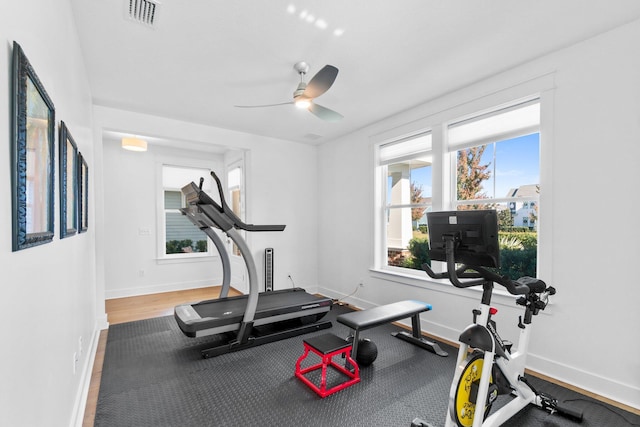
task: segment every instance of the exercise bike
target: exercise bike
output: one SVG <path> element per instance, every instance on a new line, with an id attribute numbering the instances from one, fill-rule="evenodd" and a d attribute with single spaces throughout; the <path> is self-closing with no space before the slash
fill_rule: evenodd
<path id="1" fill-rule="evenodd" d="M 497 234 L 497 216 L 495 211 L 452 211 L 428 213 L 431 260 L 446 261 L 446 272 L 435 273 L 427 263 L 422 266 L 429 276 L 436 279 L 447 278 L 458 289 L 481 285 L 483 290 L 480 307 L 473 310 L 473 323 L 462 332 L 459 338 L 460 343 L 455 372 L 450 391 L 445 427 L 478 427 L 500 426 L 529 404 L 533 404 L 552 413 L 558 413 L 578 422 L 582 421 L 582 413 L 558 402 L 554 397 L 536 390 L 525 376 L 524 372 L 533 317 L 539 314 L 547 305 L 549 296 L 554 295 L 557 291 L 541 280 L 529 277 L 513 280 L 489 270 L 484 267 L 499 267 L 499 254 Z M 518 296 L 515 304 L 524 307 L 524 315 L 519 317 L 518 326 L 520 330 L 519 340 L 515 352 L 512 343 L 499 337 L 496 323 L 492 317 L 498 311 L 490 306 L 494 284 L 502 285 L 510 294 Z M 490 414 L 492 405 L 500 395 L 512 395 L 512 400 Z M 429 424 L 416 418 L 411 426 L 428 426 Z"/>

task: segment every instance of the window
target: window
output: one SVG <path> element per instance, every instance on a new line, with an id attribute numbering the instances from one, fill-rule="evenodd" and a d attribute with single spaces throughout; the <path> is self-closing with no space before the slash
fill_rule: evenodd
<path id="1" fill-rule="evenodd" d="M 161 258 L 176 258 L 209 255 L 210 244 L 206 234 L 191 223 L 189 219 L 180 212 L 180 208 L 187 207 L 181 188 L 191 182 L 199 183 L 200 177 L 205 178 L 203 188 L 206 192 L 211 188 L 209 170 L 166 165 L 162 165 L 163 197 L 163 207 L 162 228 L 164 237 L 162 241 L 164 246 L 161 250 Z"/>
<path id="2" fill-rule="evenodd" d="M 243 186 L 243 172 L 241 162 L 237 162 L 236 164 L 229 167 L 227 175 L 227 180 L 228 204 L 230 205 L 231 209 L 235 215 L 242 219 L 244 218 L 243 203 L 243 194 L 242 190 Z M 240 250 L 235 243 L 232 244 L 232 255 L 241 256 Z M 243 230 L 239 230 L 241 236 L 245 237 L 245 233 Z"/>
<path id="3" fill-rule="evenodd" d="M 428 262 L 428 232 L 425 215 L 433 207 L 439 210 L 497 209 L 499 218 L 502 271 L 514 278 L 526 275 L 537 276 L 537 224 L 540 190 L 540 99 L 533 99 L 434 125 L 442 132 L 424 134 L 378 145 L 378 173 L 385 179 L 378 184 L 381 201 L 380 221 L 385 227 L 381 237 L 377 266 L 383 269 L 407 268 L 420 270 L 423 263 Z"/>
<path id="4" fill-rule="evenodd" d="M 381 182 L 385 182 L 383 200 L 384 236 L 385 265 L 390 266 L 419 269 L 416 258 L 410 256 L 412 242 L 421 241 L 427 242 L 426 227 L 426 213 L 431 209 L 432 197 L 432 159 L 431 148 L 432 142 L 430 132 L 417 135 L 384 144 L 379 147 L 379 164 L 381 176 Z"/>
<path id="5" fill-rule="evenodd" d="M 497 209 L 499 219 L 499 236 L 502 272 L 514 278 L 525 276 L 537 277 L 537 232 L 535 225 L 540 189 L 540 102 L 536 99 L 477 116 L 448 126 L 449 152 L 455 159 L 455 197 L 453 203 L 454 209 Z"/>

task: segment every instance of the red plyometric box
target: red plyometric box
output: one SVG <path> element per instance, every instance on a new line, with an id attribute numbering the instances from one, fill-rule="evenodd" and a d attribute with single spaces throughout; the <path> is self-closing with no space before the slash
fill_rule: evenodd
<path id="1" fill-rule="evenodd" d="M 295 375 L 298 378 L 323 398 L 327 396 L 359 382 L 360 380 L 358 364 L 351 357 L 352 344 L 337 336 L 332 334 L 326 334 L 319 336 L 303 340 L 304 350 L 303 355 L 297 360 L 296 364 Z M 348 378 L 345 381 L 327 389 L 327 368 L 333 368 Z M 301 365 L 311 351 L 321 358 L 321 362 L 302 369 Z M 319 387 L 303 375 L 321 369 L 321 378 Z M 333 361 L 332 358 L 339 355 L 344 355 L 345 367 Z M 345 366 L 350 366 L 353 370 L 347 369 Z"/>

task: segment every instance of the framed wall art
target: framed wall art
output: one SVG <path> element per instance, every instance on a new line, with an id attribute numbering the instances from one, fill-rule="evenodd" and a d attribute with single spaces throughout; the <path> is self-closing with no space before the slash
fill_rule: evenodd
<path id="1" fill-rule="evenodd" d="M 54 151 L 55 129 L 55 107 L 19 44 L 13 42 L 12 111 L 11 173 L 12 177 L 12 250 L 16 251 L 50 242 L 54 235 Z"/>
<path id="2" fill-rule="evenodd" d="M 78 169 L 79 201 L 78 205 L 79 211 L 78 231 L 81 233 L 87 231 L 88 227 L 88 187 L 89 189 L 88 180 L 88 164 L 80 152 L 78 155 Z"/>
<path id="3" fill-rule="evenodd" d="M 59 130 L 59 159 L 60 181 L 60 238 L 68 237 L 76 234 L 78 227 L 78 194 L 79 190 L 78 181 L 78 153 L 77 146 L 64 121 L 61 120 Z"/>

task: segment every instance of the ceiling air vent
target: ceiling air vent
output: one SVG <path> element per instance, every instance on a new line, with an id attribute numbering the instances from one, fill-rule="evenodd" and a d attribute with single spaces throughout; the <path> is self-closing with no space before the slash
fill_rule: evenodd
<path id="1" fill-rule="evenodd" d="M 153 28 L 157 18 L 157 14 L 159 9 L 160 3 L 154 0 L 128 0 L 128 19 Z"/>

